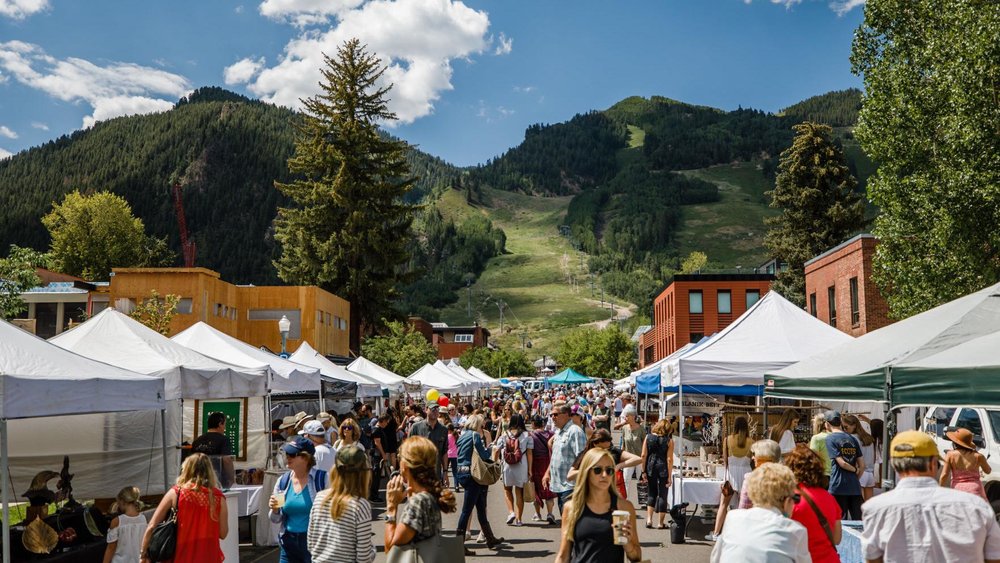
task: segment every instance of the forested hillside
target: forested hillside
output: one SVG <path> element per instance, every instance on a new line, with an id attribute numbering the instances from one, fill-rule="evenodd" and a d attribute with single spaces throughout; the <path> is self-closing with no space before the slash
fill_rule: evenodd
<path id="1" fill-rule="evenodd" d="M 45 250 L 49 240 L 40 218 L 68 192 L 109 190 L 126 198 L 153 236 L 167 236 L 171 248 L 180 256 L 178 230 L 170 186 L 178 181 L 184 185 L 183 198 L 188 227 L 198 247 L 197 264 L 219 271 L 225 279 L 240 283 L 273 283 L 278 280 L 271 262 L 279 252 L 272 235 L 272 224 L 277 206 L 288 204 L 272 183 L 289 180 L 286 160 L 292 153 L 296 114 L 289 110 L 258 102 L 218 88 L 203 88 L 179 102 L 172 111 L 148 115 L 116 118 L 34 148 L 0 162 L 0 242 Z M 407 159 L 419 181 L 411 197 L 416 200 L 453 182 L 459 171 L 437 158 L 412 149 Z"/>

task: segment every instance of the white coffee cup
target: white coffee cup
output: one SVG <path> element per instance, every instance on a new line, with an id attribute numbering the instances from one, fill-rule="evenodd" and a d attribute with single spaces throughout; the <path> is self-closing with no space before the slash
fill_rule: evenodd
<path id="1" fill-rule="evenodd" d="M 616 510 L 612 512 L 612 522 L 614 533 L 614 543 L 617 545 L 624 545 L 628 543 L 628 539 L 624 532 L 630 518 L 630 513 L 622 510 Z"/>

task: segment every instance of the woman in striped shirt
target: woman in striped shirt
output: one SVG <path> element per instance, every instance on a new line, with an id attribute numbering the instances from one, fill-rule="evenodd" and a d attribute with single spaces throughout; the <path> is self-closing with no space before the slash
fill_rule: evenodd
<path id="1" fill-rule="evenodd" d="M 373 563 L 376 552 L 372 542 L 371 507 L 366 497 L 372 474 L 365 451 L 356 445 L 350 445 L 337 450 L 335 470 L 330 472 L 330 487 L 319 493 L 312 506 L 307 536 L 307 547 L 315 563 Z"/>

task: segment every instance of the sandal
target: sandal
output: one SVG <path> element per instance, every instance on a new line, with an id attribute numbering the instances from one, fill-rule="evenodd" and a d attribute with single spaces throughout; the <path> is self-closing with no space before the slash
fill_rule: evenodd
<path id="1" fill-rule="evenodd" d="M 646 528 L 649 529 L 653 529 L 653 526 L 651 522 L 647 521 L 645 525 Z"/>
<path id="2" fill-rule="evenodd" d="M 661 530 L 665 530 L 669 528 L 664 524 L 659 524 L 657 527 L 657 529 Z"/>

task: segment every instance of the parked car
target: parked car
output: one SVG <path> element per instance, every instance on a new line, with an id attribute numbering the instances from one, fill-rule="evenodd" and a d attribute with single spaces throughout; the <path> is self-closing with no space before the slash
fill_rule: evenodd
<path id="1" fill-rule="evenodd" d="M 985 476 L 985 480 L 1000 480 L 1000 410 L 968 407 L 956 407 L 934 406 L 927 409 L 921 426 L 922 430 L 934 436 L 942 455 L 951 450 L 953 446 L 944 433 L 955 428 L 966 428 L 974 434 L 973 442 L 986 457 L 993 471 L 990 475 Z"/>

